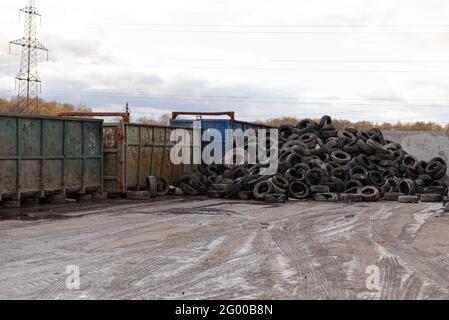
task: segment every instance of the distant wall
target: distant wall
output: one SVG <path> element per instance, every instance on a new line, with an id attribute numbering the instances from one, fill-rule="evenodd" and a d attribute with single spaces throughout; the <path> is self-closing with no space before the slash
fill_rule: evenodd
<path id="1" fill-rule="evenodd" d="M 418 160 L 423 160 L 427 161 L 436 156 L 442 157 L 449 164 L 449 134 L 444 133 L 424 132 L 408 132 L 386 131 L 384 134 L 385 138 L 401 144 L 404 150 L 418 158 Z"/>

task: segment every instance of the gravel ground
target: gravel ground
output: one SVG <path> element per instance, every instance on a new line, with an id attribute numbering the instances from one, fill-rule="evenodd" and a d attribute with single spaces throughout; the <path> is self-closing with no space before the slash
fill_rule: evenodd
<path id="1" fill-rule="evenodd" d="M 92 204 L 75 204 L 43 207 L 34 217 L 21 220 L 5 219 L 0 221 L 0 299 L 447 299 L 449 295 L 449 215 L 442 213 L 442 204 L 405 204 L 380 202 L 376 203 L 340 204 L 305 202 L 291 202 L 279 205 L 267 205 L 262 203 L 199 198 L 154 200 L 135 202 L 124 200 L 109 200 Z M 69 290 L 66 286 L 66 268 L 70 265 L 78 266 L 80 271 L 80 290 Z M 368 269 L 374 270 L 373 279 L 378 275 L 379 288 L 367 288 Z"/>

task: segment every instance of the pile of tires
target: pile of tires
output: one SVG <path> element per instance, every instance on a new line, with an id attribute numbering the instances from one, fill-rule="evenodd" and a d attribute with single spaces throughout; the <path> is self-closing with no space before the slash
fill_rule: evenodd
<path id="1" fill-rule="evenodd" d="M 325 116 L 318 122 L 308 119 L 300 121 L 296 126 L 282 125 L 278 128 L 279 144 L 279 164 L 277 174 L 270 176 L 260 175 L 261 165 L 246 165 L 231 167 L 220 165 L 203 166 L 199 173 L 183 175 L 179 185 L 185 194 L 192 195 L 202 194 L 215 197 L 264 200 L 268 202 L 283 202 L 290 198 L 330 202 L 343 201 L 375 201 L 384 200 L 408 203 L 419 202 L 441 202 L 447 193 L 448 185 L 446 178 L 447 165 L 444 159 L 436 157 L 428 161 L 421 161 L 404 150 L 401 145 L 385 139 L 381 130 L 377 128 L 361 131 L 351 128 L 338 130 L 334 127 L 331 117 Z"/>

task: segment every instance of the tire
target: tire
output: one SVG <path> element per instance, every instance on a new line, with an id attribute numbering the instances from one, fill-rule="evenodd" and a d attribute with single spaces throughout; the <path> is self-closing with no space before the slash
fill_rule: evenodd
<path id="1" fill-rule="evenodd" d="M 355 162 L 359 165 L 363 167 L 367 170 L 372 170 L 373 166 L 373 164 L 369 157 L 370 156 L 368 156 L 364 154 L 360 154 L 355 158 Z"/>
<path id="2" fill-rule="evenodd" d="M 230 184 L 218 183 L 220 184 L 216 184 L 212 185 L 212 187 L 214 190 L 218 190 L 223 191 L 227 189 L 232 185 Z"/>
<path id="3" fill-rule="evenodd" d="M 324 115 L 320 120 L 320 122 L 318 128 L 320 130 L 321 130 L 326 126 L 331 126 L 332 124 L 332 118 L 330 116 L 326 115 Z"/>
<path id="4" fill-rule="evenodd" d="M 421 202 L 442 202 L 443 198 L 441 194 L 422 194 L 420 197 Z"/>
<path id="5" fill-rule="evenodd" d="M 333 183 L 335 186 L 335 187 L 334 191 L 338 193 L 343 193 L 345 189 L 345 186 L 344 181 L 335 176 L 331 176 L 330 178 L 329 176 L 329 181 Z"/>
<path id="6" fill-rule="evenodd" d="M 391 167 L 397 169 L 399 168 L 399 164 L 396 161 L 392 160 L 381 160 L 379 163 L 380 166 L 383 167 Z"/>
<path id="7" fill-rule="evenodd" d="M 371 186 L 366 186 L 368 187 L 364 187 L 359 190 L 359 195 L 360 193 L 364 201 L 370 202 L 379 201 L 380 199 L 380 194 L 379 190 L 375 187 Z"/>
<path id="8" fill-rule="evenodd" d="M 438 194 L 443 195 L 445 192 L 446 188 L 443 186 L 429 186 L 425 188 L 424 187 L 423 194 Z"/>
<path id="9" fill-rule="evenodd" d="M 305 181 L 305 176 L 304 171 L 300 171 L 296 170 L 293 168 L 289 169 L 284 173 L 285 178 L 290 182 L 297 181 Z"/>
<path id="10" fill-rule="evenodd" d="M 272 189 L 272 194 L 284 194 L 288 191 L 287 190 L 279 187 L 273 182 L 273 178 L 270 178 L 268 181 L 270 185 L 271 183 Z"/>
<path id="11" fill-rule="evenodd" d="M 379 189 L 379 190 L 381 194 L 382 195 L 383 195 L 388 192 L 390 192 L 391 187 L 389 182 L 386 179 L 384 185 L 382 185 Z"/>
<path id="12" fill-rule="evenodd" d="M 266 194 L 264 200 L 265 202 L 270 204 L 279 203 L 285 203 L 287 202 L 287 198 L 286 196 L 282 194 L 283 195 L 277 194 Z"/>
<path id="13" fill-rule="evenodd" d="M 314 195 L 314 200 L 320 202 L 338 202 L 340 199 L 337 193 L 318 193 Z"/>
<path id="14" fill-rule="evenodd" d="M 157 177 L 157 196 L 163 196 L 167 195 L 168 191 L 170 186 L 167 180 L 163 177 Z"/>
<path id="15" fill-rule="evenodd" d="M 324 183 L 323 174 L 321 169 L 312 169 L 307 172 L 306 171 L 305 179 L 306 183 L 310 186 L 317 185 L 321 185 Z"/>
<path id="16" fill-rule="evenodd" d="M 352 159 L 350 155 L 348 153 L 341 151 L 333 151 L 331 155 L 331 159 L 341 165 L 343 165 L 350 161 Z"/>
<path id="17" fill-rule="evenodd" d="M 297 129 L 297 133 L 301 135 L 302 134 L 309 132 L 315 129 L 316 125 L 314 121 L 309 119 L 304 119 L 298 123 L 296 127 Z"/>
<path id="18" fill-rule="evenodd" d="M 291 183 L 289 187 L 289 195 L 294 198 L 299 199 L 305 199 L 309 196 L 310 192 L 309 187 L 304 183 L 299 181 L 295 181 Z"/>
<path id="19" fill-rule="evenodd" d="M 292 168 L 297 164 L 298 164 L 302 163 L 303 159 L 301 155 L 296 153 L 293 153 L 288 156 L 285 161 L 286 161 L 286 167 L 288 168 Z"/>
<path id="20" fill-rule="evenodd" d="M 336 130 L 328 130 L 324 131 L 320 131 L 320 138 L 322 139 L 326 139 L 334 137 L 338 137 L 337 136 L 338 131 Z"/>
<path id="21" fill-rule="evenodd" d="M 346 142 L 347 141 L 352 141 L 356 140 L 356 139 L 355 135 L 347 130 L 343 129 L 344 130 L 339 130 L 337 134 L 337 137 L 342 140 Z"/>
<path id="22" fill-rule="evenodd" d="M 153 176 L 149 176 L 146 180 L 145 187 L 150 193 L 151 198 L 152 197 L 155 197 L 157 194 L 157 177 Z M 186 175 L 182 177 L 181 180 L 183 183 L 187 183 L 191 180 L 194 179 L 193 175 Z M 189 177 L 190 177 L 190 179 L 186 179 Z"/>
<path id="23" fill-rule="evenodd" d="M 384 177 L 382 176 L 381 172 L 377 171 L 369 171 L 368 174 L 369 181 L 375 186 L 378 187 L 383 187 L 386 181 Z"/>
<path id="24" fill-rule="evenodd" d="M 363 200 L 363 199 L 361 195 L 357 193 L 344 193 L 340 195 L 340 200 L 343 202 L 348 202 L 346 203 L 355 202 L 362 202 Z"/>
<path id="25" fill-rule="evenodd" d="M 400 195 L 401 196 L 404 194 L 397 192 L 388 192 L 384 194 L 383 199 L 383 200 L 388 201 L 398 201 Z"/>
<path id="26" fill-rule="evenodd" d="M 363 187 L 363 185 L 360 181 L 352 179 L 345 183 L 344 189 L 345 187 L 345 192 L 351 189 L 355 188 L 357 190 Z"/>
<path id="27" fill-rule="evenodd" d="M 388 150 L 385 149 L 383 145 L 371 138 L 366 141 L 366 145 L 374 151 L 374 154 L 381 157 L 389 154 Z"/>
<path id="28" fill-rule="evenodd" d="M 405 195 L 415 195 L 416 193 L 416 185 L 414 181 L 409 179 L 403 179 L 400 183 L 399 188 L 399 192 L 404 194 Z"/>
<path id="29" fill-rule="evenodd" d="M 329 186 L 323 185 L 313 185 L 309 187 L 311 193 L 329 193 L 330 191 Z"/>
<path id="30" fill-rule="evenodd" d="M 290 136 L 295 133 L 295 129 L 293 126 L 287 125 L 281 125 L 278 129 L 279 139 L 283 141 L 287 141 Z"/>
<path id="31" fill-rule="evenodd" d="M 402 195 L 398 197 L 398 201 L 401 203 L 417 203 L 419 202 L 419 198 L 418 196 L 410 195 Z"/>
<path id="32" fill-rule="evenodd" d="M 285 189 L 284 190 L 288 189 L 289 185 L 289 181 L 285 178 L 279 174 L 274 176 L 270 179 L 274 185 L 281 189 Z"/>
<path id="33" fill-rule="evenodd" d="M 417 168 L 418 164 L 418 162 L 417 158 L 411 155 L 407 154 L 408 155 L 405 155 L 402 161 L 403 166 L 404 165 L 411 170 L 413 170 L 413 171 Z"/>
<path id="34" fill-rule="evenodd" d="M 273 192 L 273 185 L 266 180 L 258 183 L 255 187 L 253 193 L 255 198 L 261 200 L 265 198 L 265 195 L 270 194 Z"/>
<path id="35" fill-rule="evenodd" d="M 352 180 L 352 177 L 358 174 L 361 175 L 368 176 L 368 172 L 366 168 L 360 165 L 355 165 L 357 166 L 352 167 L 349 173 Z"/>
<path id="36" fill-rule="evenodd" d="M 208 190 L 208 189 L 202 182 L 198 180 L 192 180 L 194 179 L 190 180 L 188 184 L 194 188 L 198 193 L 202 194 L 206 194 Z"/>
<path id="37" fill-rule="evenodd" d="M 194 196 L 198 195 L 198 193 L 194 188 L 189 185 L 185 183 L 181 183 L 179 187 L 183 192 L 185 195 L 190 196 Z"/>
<path id="38" fill-rule="evenodd" d="M 362 140 L 357 140 L 356 144 L 362 151 L 363 152 L 368 155 L 375 154 L 375 150 L 369 146 Z"/>
<path id="39" fill-rule="evenodd" d="M 365 186 L 366 185 L 369 183 L 369 179 L 367 175 L 359 174 L 355 174 L 351 176 L 351 180 L 356 180 L 360 182 L 361 184 Z"/>
<path id="40" fill-rule="evenodd" d="M 399 192 L 400 181 L 399 178 L 393 177 L 389 178 L 387 178 L 387 182 L 388 181 L 390 185 L 390 189 L 389 192 Z"/>
<path id="41" fill-rule="evenodd" d="M 215 165 L 207 165 L 206 167 L 206 171 L 208 176 L 217 176 L 221 174 L 219 167 Z"/>
<path id="42" fill-rule="evenodd" d="M 447 169 L 446 165 L 443 164 L 439 161 L 434 160 L 429 162 L 427 167 L 426 170 L 426 174 L 430 175 L 434 180 L 437 180 L 442 178 L 446 173 Z"/>

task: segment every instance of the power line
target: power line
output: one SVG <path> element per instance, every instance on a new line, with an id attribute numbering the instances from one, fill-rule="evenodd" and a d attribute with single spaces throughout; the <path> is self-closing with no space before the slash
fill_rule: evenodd
<path id="1" fill-rule="evenodd" d="M 179 65 L 163 66 L 159 65 L 154 68 L 165 69 L 181 68 L 188 69 L 220 70 L 237 70 L 260 71 L 272 71 L 295 72 L 324 72 L 357 73 L 434 73 L 449 72 L 449 70 L 444 69 L 426 70 L 393 70 L 371 69 L 362 69 L 358 70 L 344 69 L 310 69 L 288 68 L 278 68 L 256 67 L 243 67 L 221 66 L 208 66 L 186 65 Z M 109 63 L 105 62 L 86 62 L 85 65 L 107 66 L 112 64 L 118 66 L 118 65 L 127 66 L 134 66 L 130 63 L 120 62 L 122 63 L 114 62 Z"/>
<path id="2" fill-rule="evenodd" d="M 419 28 L 440 28 L 449 27 L 449 24 L 179 24 L 157 23 L 129 23 L 103 22 L 93 23 L 91 22 L 86 25 L 116 25 L 129 26 L 127 25 L 136 26 L 151 26 L 174 27 L 220 27 L 261 28 L 273 27 L 280 28 L 328 28 L 332 27 L 352 28 L 350 27 L 359 28 L 372 28 L 370 27 L 379 28 L 397 28 L 395 27 L 412 28 L 414 27 Z"/>
<path id="3" fill-rule="evenodd" d="M 265 62 L 288 63 L 449 63 L 449 60 L 431 60 L 389 59 L 363 59 L 357 58 L 335 59 L 243 59 L 221 58 L 172 58 L 150 57 L 152 58 L 144 57 L 138 57 L 137 59 L 146 61 L 150 60 L 159 61 L 193 61 L 228 62 Z M 50 58 L 98 58 L 98 55 L 50 55 Z M 100 56 L 101 58 L 119 60 L 119 58 L 117 57 Z"/>
<path id="4" fill-rule="evenodd" d="M 410 35 L 433 34 L 448 34 L 449 31 L 404 31 L 400 32 L 390 31 L 385 32 L 383 31 L 254 31 L 232 30 L 194 30 L 172 29 L 147 29 L 125 28 L 114 28 L 126 31 L 138 31 L 172 33 L 216 33 L 239 34 L 332 34 L 336 35 L 347 34 L 374 35 Z M 89 27 L 92 29 L 97 29 L 101 30 L 110 29 L 114 27 L 109 27 L 105 28 L 101 27 Z"/>
<path id="5" fill-rule="evenodd" d="M 144 97 L 167 98 L 180 98 L 209 99 L 224 99 L 232 101 L 237 100 L 251 99 L 260 100 L 260 99 L 267 100 L 295 100 L 292 102 L 303 101 L 328 101 L 328 103 L 345 103 L 348 101 L 356 101 L 385 102 L 383 103 L 399 102 L 403 103 L 407 101 L 410 102 L 412 101 L 417 102 L 421 101 L 426 102 L 432 102 L 441 104 L 445 103 L 449 104 L 449 99 L 417 98 L 419 99 L 393 98 L 358 98 L 352 97 L 348 98 L 330 97 L 311 97 L 289 96 L 247 96 L 249 95 L 241 96 L 217 95 L 204 95 L 200 96 L 196 95 L 172 94 L 157 94 L 135 93 L 118 92 L 92 91 L 79 91 L 57 90 L 47 90 L 46 93 L 55 94 L 78 95 L 94 96 L 98 95 L 107 96 L 133 96 Z M 9 90 L 0 90 L 0 92 L 11 92 L 15 91 L 11 89 Z"/>
<path id="6" fill-rule="evenodd" d="M 209 99 L 215 102 L 230 102 L 253 103 L 265 103 L 272 104 L 281 103 L 305 105 L 333 105 L 340 104 L 358 106 L 373 106 L 373 103 L 368 104 L 356 103 L 338 102 L 338 98 L 336 101 L 322 102 L 307 102 L 299 100 L 301 98 L 263 97 L 266 100 L 262 100 L 258 97 L 219 96 L 201 96 L 179 95 L 165 95 L 143 94 L 135 94 L 115 92 L 88 92 L 52 91 L 46 91 L 46 93 L 51 94 L 69 96 L 84 96 L 91 97 L 89 96 L 108 97 L 123 97 L 146 98 L 177 100 L 181 100 L 204 101 Z M 441 105 L 431 104 L 406 104 L 403 100 L 400 106 L 398 103 L 392 105 L 407 107 L 442 107 Z M 390 107 L 390 104 L 379 105 L 378 103 L 377 107 Z M 296 101 L 285 101 L 285 99 L 299 99 Z M 447 105 L 449 108 L 449 99 Z M 256 98 L 256 100 L 250 100 Z M 303 100 L 308 100 L 307 98 Z"/>

